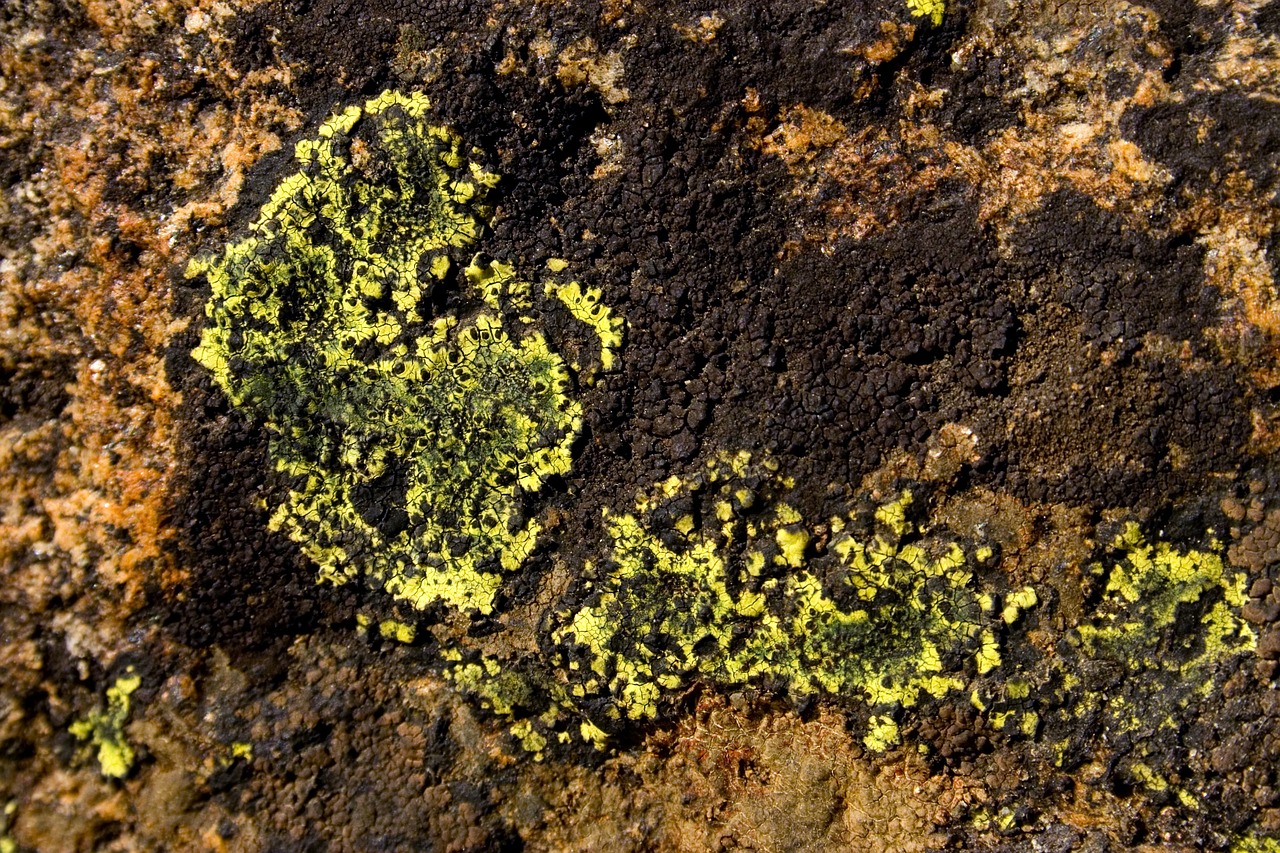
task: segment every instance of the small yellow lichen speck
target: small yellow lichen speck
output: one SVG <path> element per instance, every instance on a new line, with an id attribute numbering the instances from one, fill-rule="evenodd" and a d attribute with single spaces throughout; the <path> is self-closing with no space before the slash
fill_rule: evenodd
<path id="1" fill-rule="evenodd" d="M 89 740 L 97 749 L 97 757 L 101 773 L 106 777 L 122 779 L 131 771 L 136 758 L 135 750 L 125 739 L 123 728 L 131 712 L 131 696 L 141 684 L 141 679 L 130 667 L 106 692 L 107 706 L 105 710 L 94 710 L 84 719 L 74 723 L 68 728 L 79 740 Z"/>
<path id="2" fill-rule="evenodd" d="M 901 743 L 901 738 L 898 725 L 890 716 L 874 715 L 870 718 L 867 734 L 863 738 L 864 745 L 873 752 L 881 753 Z"/>
<path id="3" fill-rule="evenodd" d="M 1256 836 L 1242 836 L 1235 841 L 1230 849 L 1230 853 L 1280 853 L 1280 839 L 1272 837 Z"/>
<path id="4" fill-rule="evenodd" d="M 929 18 L 934 26 L 941 25 L 945 12 L 945 0 L 907 0 L 907 7 L 914 17 Z"/>
<path id="5" fill-rule="evenodd" d="M 385 619 L 379 625 L 379 633 L 384 639 L 388 639 L 405 644 L 412 644 L 416 638 L 416 629 L 414 625 L 391 619 Z"/>
<path id="6" fill-rule="evenodd" d="M 1010 625 L 1016 622 L 1021 613 L 1036 605 L 1038 600 L 1035 590 L 1030 587 L 1025 587 L 1010 594 L 1005 597 L 1005 606 L 1001 613 L 1001 618 L 1005 623 Z"/>
<path id="7" fill-rule="evenodd" d="M 16 841 L 10 836 L 9 831 L 14 819 L 17 808 L 17 800 L 9 800 L 0 813 L 0 853 L 16 853 L 17 847 Z"/>
<path id="8" fill-rule="evenodd" d="M 526 719 L 515 723 L 509 728 L 512 734 L 522 746 L 526 752 L 533 754 L 536 760 L 541 760 L 543 752 L 546 748 L 548 743 L 546 737 L 534 728 L 534 721 Z"/>

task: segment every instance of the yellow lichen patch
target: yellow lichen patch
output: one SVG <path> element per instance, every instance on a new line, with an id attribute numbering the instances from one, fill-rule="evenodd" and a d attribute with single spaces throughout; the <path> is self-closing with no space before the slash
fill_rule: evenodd
<path id="1" fill-rule="evenodd" d="M 97 758 L 102 775 L 111 778 L 122 779 L 131 771 L 136 757 L 134 749 L 126 740 L 123 729 L 131 710 L 131 696 L 141 684 L 141 679 L 131 668 L 106 691 L 106 709 L 92 711 L 87 717 L 72 724 L 68 730 L 79 739 L 90 741 L 97 751 Z"/>
<path id="2" fill-rule="evenodd" d="M 18 843 L 9 835 L 9 829 L 17 809 L 17 800 L 11 800 L 6 803 L 4 808 L 0 813 L 0 853 L 16 853 Z"/>
<path id="3" fill-rule="evenodd" d="M 1005 605 L 1001 613 L 1002 620 L 1007 624 L 1012 624 L 1017 620 L 1021 613 L 1037 604 L 1038 600 L 1035 590 L 1030 587 L 1025 587 L 1012 593 L 1005 597 Z M 983 559 L 979 555 L 979 560 Z"/>
<path id="4" fill-rule="evenodd" d="M 941 25 L 945 12 L 945 0 L 907 0 L 907 8 L 914 17 L 928 18 L 935 27 Z"/>
<path id="5" fill-rule="evenodd" d="M 574 317 L 592 328 L 600 341 L 600 365 L 603 370 L 608 371 L 614 368 L 616 353 L 622 344 L 623 320 L 612 312 L 601 300 L 602 294 L 598 288 L 583 289 L 576 281 L 563 285 L 548 281 L 545 285 L 546 293 L 560 300 Z"/>
<path id="6" fill-rule="evenodd" d="M 543 752 L 548 744 L 546 737 L 534 728 L 533 721 L 527 719 L 516 722 L 510 727 L 510 731 L 526 752 L 533 754 L 535 760 L 541 760 Z"/>
<path id="7" fill-rule="evenodd" d="M 804 560 L 805 549 L 810 539 L 809 534 L 803 529 L 783 528 L 776 531 L 775 536 L 780 552 L 778 559 L 790 567 L 797 568 L 803 564 Z"/>
<path id="8" fill-rule="evenodd" d="M 1280 840 L 1274 837 L 1254 836 L 1241 836 L 1231 846 L 1230 853 L 1280 853 Z"/>
<path id="9" fill-rule="evenodd" d="M 1173 772 L 1164 738 L 1177 738 L 1187 716 L 1212 700 L 1222 660 L 1255 647 L 1255 636 L 1238 614 L 1245 600 L 1246 574 L 1226 568 L 1214 541 L 1207 550 L 1181 550 L 1166 542 L 1149 543 L 1136 523 L 1129 522 L 1112 541 L 1112 554 L 1091 569 L 1105 584 L 1102 600 L 1090 618 L 1078 627 L 1079 647 L 1055 662 L 1061 678 L 1054 710 L 1041 709 L 1064 720 L 1091 720 L 1118 741 L 1123 735 L 1129 746 L 1114 762 L 1120 770 L 1149 790 L 1162 791 L 1169 787 L 1165 772 Z M 1101 683 L 1088 676 L 1099 671 L 1096 662 L 1105 662 L 1108 675 Z M 1058 761 L 1067 755 L 1065 743 L 1059 743 Z"/>
<path id="10" fill-rule="evenodd" d="M 1227 570 L 1220 555 L 1213 551 L 1177 551 L 1167 543 L 1148 544 L 1137 524 L 1130 522 L 1112 543 L 1124 557 L 1107 571 L 1100 563 L 1094 567 L 1095 574 L 1107 573 L 1106 597 L 1097 620 L 1078 629 L 1088 654 L 1118 660 L 1134 670 L 1164 670 L 1190 679 L 1205 678 L 1210 665 L 1226 655 L 1253 648 L 1257 638 L 1237 613 L 1245 602 L 1246 574 Z M 1180 624 L 1191 611 L 1199 614 L 1196 625 Z"/>
<path id="11" fill-rule="evenodd" d="M 583 721 L 580 726 L 580 734 L 583 740 L 593 745 L 598 749 L 604 749 L 607 739 L 606 733 L 600 728 L 589 721 Z"/>
<path id="12" fill-rule="evenodd" d="M 514 720 L 518 710 L 530 708 L 532 692 L 529 684 L 523 677 L 509 669 L 503 668 L 499 662 L 491 658 L 482 657 L 477 660 L 462 662 L 446 667 L 444 674 L 455 686 L 479 699 L 481 705 L 500 717 Z"/>
<path id="13" fill-rule="evenodd" d="M 379 625 L 379 633 L 385 639 L 390 639 L 405 644 L 412 644 L 416 638 L 416 626 L 392 619 L 385 619 Z"/>
<path id="14" fill-rule="evenodd" d="M 512 265 L 496 260 L 483 261 L 476 256 L 463 272 L 472 287 L 476 289 L 487 306 L 499 311 L 505 304 L 524 309 L 530 307 L 529 297 L 531 288 L 530 284 L 518 278 Z"/>
<path id="15" fill-rule="evenodd" d="M 873 752 L 884 752 L 902 742 L 898 724 L 891 717 L 883 715 L 874 715 L 870 718 L 867 732 L 863 739 L 864 745 Z"/>
<path id="16" fill-rule="evenodd" d="M 875 515 L 878 522 L 888 527 L 895 536 L 900 537 L 905 533 L 908 525 L 906 517 L 906 512 L 913 500 L 911 493 L 907 491 L 902 493 L 898 500 L 885 504 L 877 508 Z"/>
<path id="17" fill-rule="evenodd" d="M 989 630 L 983 630 L 981 637 L 981 646 L 976 655 L 977 667 L 979 674 L 986 674 L 1000 665 L 1002 661 L 998 644 L 993 633 Z"/>
<path id="18" fill-rule="evenodd" d="M 605 707 L 610 719 L 641 719 L 655 716 L 664 695 L 697 679 L 732 687 L 762 680 L 785 683 L 796 696 L 819 693 L 864 699 L 872 705 L 912 707 L 922 695 L 939 696 L 966 685 L 963 671 L 948 672 L 943 661 L 967 654 L 980 674 L 999 665 L 998 643 L 983 614 L 963 550 L 955 543 L 904 543 L 915 529 L 906 518 L 907 493 L 879 509 L 880 533 L 862 538 L 854 533 L 854 517 L 831 520 L 835 531 L 823 557 L 810 562 L 806 550 L 811 534 L 798 510 L 781 499 L 782 479 L 772 466 L 725 454 L 693 476 L 666 483 L 638 500 L 636 514 L 604 514 L 610 541 L 606 574 L 595 582 L 584 606 L 563 613 L 553 639 L 570 650 L 556 662 L 567 683 L 560 701 L 568 707 Z M 672 510 L 705 504 L 719 524 L 709 531 L 682 527 Z"/>
<path id="19" fill-rule="evenodd" d="M 528 315 L 536 294 L 507 262 L 474 258 L 465 269 L 466 297 L 480 309 L 463 318 L 430 316 L 429 296 L 453 267 L 457 251 L 473 246 L 492 213 L 485 196 L 499 179 L 478 165 L 451 129 L 431 123 L 427 97 L 390 91 L 336 113 L 294 148 L 298 170 L 284 178 L 243 236 L 220 254 L 192 261 L 186 274 L 205 277 L 212 290 L 203 337 L 194 354 L 231 399 L 267 422 L 274 465 L 291 478 L 292 489 L 271 518 L 319 567 L 320 579 L 340 584 L 362 576 L 416 609 L 436 603 L 489 614 L 502 573 L 517 570 L 534 548 L 541 525 L 525 517 L 518 500 L 570 468 L 572 445 L 581 429 L 581 406 L 572 398 L 570 370 Z M 601 338 L 601 363 L 612 364 L 623 322 L 600 302 L 600 292 L 556 285 L 559 301 Z"/>
<path id="20" fill-rule="evenodd" d="M 1167 779 L 1142 762 L 1132 762 L 1127 769 L 1132 777 L 1143 784 L 1148 790 L 1157 791 L 1163 791 L 1168 790 L 1169 786 Z"/>

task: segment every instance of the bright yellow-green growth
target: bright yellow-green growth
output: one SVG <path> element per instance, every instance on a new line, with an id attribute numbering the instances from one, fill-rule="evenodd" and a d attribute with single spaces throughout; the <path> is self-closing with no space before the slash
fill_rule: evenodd
<path id="1" fill-rule="evenodd" d="M 901 743 L 901 738 L 898 724 L 888 715 L 874 715 L 870 718 L 867 734 L 863 737 L 863 742 L 866 747 L 874 752 L 881 753 Z"/>
<path id="2" fill-rule="evenodd" d="M 519 708 L 529 708 L 534 696 L 528 683 L 518 673 L 502 668 L 498 662 L 489 658 L 483 658 L 477 662 L 458 663 L 446 668 L 444 675 L 460 689 L 477 696 L 484 706 L 500 717 L 513 718 Z"/>
<path id="3" fill-rule="evenodd" d="M 1094 622 L 1079 629 L 1088 654 L 1121 662 L 1132 671 L 1163 671 L 1188 680 L 1205 679 L 1211 666 L 1227 654 L 1254 648 L 1256 636 L 1237 615 L 1246 598 L 1246 574 L 1228 570 L 1219 554 L 1212 551 L 1177 551 L 1167 543 L 1148 544 L 1136 523 L 1130 522 L 1113 543 L 1123 557 L 1107 571 L 1101 564 L 1093 566 L 1094 573 L 1107 575 L 1105 599 Z M 1154 685 L 1159 679 L 1146 675 L 1143 680 Z"/>
<path id="4" fill-rule="evenodd" d="M 121 779 L 128 775 L 134 764 L 136 757 L 133 747 L 126 741 L 123 729 L 131 710 L 131 696 L 141 684 L 141 678 L 130 668 L 106 692 L 107 704 L 105 710 L 96 710 L 90 713 L 86 719 L 75 722 L 68 728 L 79 740 L 89 740 L 96 749 L 101 773 L 106 777 Z"/>
<path id="5" fill-rule="evenodd" d="M 945 0 L 907 0 L 907 6 L 913 17 L 929 18 L 934 26 L 941 25 L 945 12 Z"/>
<path id="6" fill-rule="evenodd" d="M 698 678 L 727 686 L 762 681 L 786 684 L 794 695 L 821 693 L 863 698 L 873 705 L 912 706 L 925 694 L 937 697 L 966 685 L 963 671 L 948 671 L 943 659 L 969 658 L 976 670 L 1000 662 L 993 632 L 986 628 L 965 556 L 958 543 L 908 543 L 903 540 L 915 532 L 904 513 L 911 499 L 904 495 L 879 517 L 878 531 L 867 537 L 855 536 L 847 519 L 831 519 L 834 535 L 822 560 L 807 553 L 810 535 L 798 511 L 775 496 L 781 483 L 773 465 L 749 463 L 741 455 L 719 457 L 692 478 L 669 480 L 639 499 L 636 514 L 604 514 L 610 544 L 605 568 L 581 609 L 563 613 L 553 639 L 572 650 L 558 663 L 566 682 L 561 702 L 580 709 L 605 707 L 605 718 L 652 718 L 662 697 Z M 695 514 L 717 525 L 705 531 L 678 523 Z M 870 740 L 890 744 L 885 716 Z"/>
<path id="7" fill-rule="evenodd" d="M 544 286 L 546 293 L 557 298 L 566 305 L 575 318 L 592 327 L 600 341 L 600 353 L 601 369 L 608 371 L 614 367 L 615 355 L 622 342 L 623 321 L 601 302 L 602 293 L 598 288 L 583 289 L 576 281 L 563 285 L 548 281 Z"/>
<path id="8" fill-rule="evenodd" d="M 1280 839 L 1272 837 L 1254 836 L 1242 836 L 1230 847 L 1230 853 L 1280 853 Z"/>
<path id="9" fill-rule="evenodd" d="M 533 720 L 525 719 L 516 722 L 510 728 L 511 733 L 517 740 L 525 751 L 535 756 L 539 761 L 548 744 L 546 737 L 536 729 Z"/>
<path id="10" fill-rule="evenodd" d="M 340 584 L 362 575 L 419 610 L 435 602 L 489 614 L 503 572 L 518 568 L 534 548 L 540 525 L 520 511 L 521 495 L 538 491 L 548 477 L 569 471 L 572 445 L 581 428 L 581 406 L 572 398 L 570 370 L 528 314 L 540 292 L 500 261 L 470 263 L 463 276 L 453 275 L 487 225 L 492 211 L 485 198 L 499 178 L 471 161 L 454 131 L 430 122 L 426 96 L 388 92 L 336 114 L 296 147 L 297 170 L 282 181 L 244 235 L 218 255 L 193 260 L 186 274 L 206 277 L 211 289 L 205 331 L 194 355 L 233 401 L 265 421 L 276 468 L 290 476 L 293 489 L 271 518 L 320 566 L 320 578 Z M 621 323 L 591 290 L 549 284 L 560 310 L 582 319 L 600 339 L 598 362 L 608 367 L 620 342 Z M 435 288 L 462 286 L 462 316 L 433 316 L 429 301 Z"/>
<path id="11" fill-rule="evenodd" d="M 1095 686 L 1071 677 L 1060 714 L 1093 721 L 1115 739 L 1128 735 L 1133 746 L 1116 767 L 1132 781 L 1157 792 L 1169 788 L 1163 769 L 1169 757 L 1160 737 L 1176 739 L 1188 716 L 1197 715 L 1200 702 L 1211 701 L 1218 664 L 1227 656 L 1255 648 L 1255 635 L 1237 614 L 1246 599 L 1246 574 L 1228 569 L 1216 549 L 1179 551 L 1167 543 L 1148 543 L 1137 524 L 1130 522 L 1112 544 L 1116 556 L 1091 568 L 1106 581 L 1104 596 L 1093 618 L 1079 628 L 1081 658 L 1106 661 L 1112 674 L 1117 667 L 1124 677 Z M 1098 672 L 1096 665 L 1082 668 L 1080 659 L 1064 658 L 1059 664 L 1066 674 Z"/>
<path id="12" fill-rule="evenodd" d="M 416 638 L 416 628 L 411 624 L 392 619 L 385 619 L 379 625 L 380 635 L 385 639 L 390 639 L 405 644 L 412 644 Z"/>
<path id="13" fill-rule="evenodd" d="M 1034 589 L 1030 587 L 1023 588 L 1006 596 L 1005 605 L 1001 613 L 1002 620 L 1007 624 L 1013 624 L 1024 611 L 1038 604 L 1038 598 Z"/>
<path id="14" fill-rule="evenodd" d="M 0 813 L 0 853 L 14 853 L 17 849 L 16 841 L 10 836 L 9 831 L 12 825 L 17 808 L 17 800 L 9 800 Z"/>

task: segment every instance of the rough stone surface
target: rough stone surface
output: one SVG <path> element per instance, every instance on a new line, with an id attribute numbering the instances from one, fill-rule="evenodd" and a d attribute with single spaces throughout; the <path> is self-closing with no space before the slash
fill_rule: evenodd
<path id="1" fill-rule="evenodd" d="M 29 0 L 0 8 L 0 672 L 0 851 L 167 850 L 1280 850 L 1280 162 L 1280 0 L 952 0 L 726 0 L 718 5 L 512 0 Z M 501 577 L 492 612 L 399 600 L 377 585 L 327 582 L 272 515 L 298 485 L 272 464 L 272 428 L 296 421 L 324 431 L 323 401 L 273 401 L 306 413 L 301 422 L 238 408 L 192 354 L 205 328 L 209 281 L 183 271 L 241 238 L 327 117 L 388 90 L 419 92 L 497 181 L 479 251 L 533 283 L 574 280 L 627 323 L 615 368 L 586 368 L 596 342 L 580 316 L 511 308 L 504 323 L 543 329 L 571 370 L 582 417 L 569 468 L 513 503 L 511 524 L 538 531 L 536 549 Z M 964 574 L 920 583 L 912 601 L 952 595 L 964 641 L 912 660 L 939 680 L 913 700 L 871 703 L 871 691 L 800 690 L 797 668 L 761 667 L 732 682 L 696 666 L 655 684 L 644 715 L 604 717 L 649 677 L 646 661 L 738 653 L 754 633 L 728 624 L 712 644 L 698 639 L 726 608 L 634 627 L 605 655 L 563 629 L 638 576 L 654 590 L 653 556 L 715 546 L 734 620 L 826 620 L 881 618 L 885 595 L 836 548 L 893 539 L 892 578 L 956 551 Z M 722 518 L 698 473 L 739 451 L 768 466 Z M 475 316 L 460 256 L 422 302 L 430 319 Z M 641 515 L 656 544 L 621 571 L 612 518 Z M 395 494 L 360 493 L 369 517 L 392 517 Z M 126 742 L 114 778 L 94 748 Z M 387 172 L 352 146 L 351 158 L 372 179 Z"/>

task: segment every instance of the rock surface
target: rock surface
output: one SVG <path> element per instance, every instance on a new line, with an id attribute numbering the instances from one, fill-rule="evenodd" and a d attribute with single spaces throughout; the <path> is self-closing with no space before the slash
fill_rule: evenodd
<path id="1" fill-rule="evenodd" d="M 1091 850 L 1280 850 L 1280 0 L 896 0 L 687 3 L 378 0 L 31 0 L 0 8 L 0 678 L 0 850 Z M 459 146 L 434 167 L 414 158 L 433 132 Z M 446 197 L 469 225 L 441 231 Z"/>

